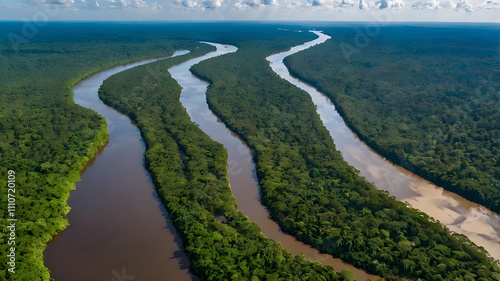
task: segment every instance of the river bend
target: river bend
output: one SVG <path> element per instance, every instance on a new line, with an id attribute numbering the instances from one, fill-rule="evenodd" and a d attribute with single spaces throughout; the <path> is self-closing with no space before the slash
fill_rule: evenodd
<path id="1" fill-rule="evenodd" d="M 109 142 L 86 167 L 81 175 L 81 181 L 76 183 L 76 190 L 72 191 L 68 203 L 72 210 L 67 215 L 70 225 L 53 239 L 44 252 L 46 266 L 50 269 L 52 278 L 58 281 L 78 281 L 143 280 L 158 281 L 166 279 L 179 281 L 200 280 L 189 271 L 190 261 L 183 251 L 182 242 L 171 222 L 166 211 L 158 197 L 150 176 L 144 166 L 145 145 L 137 127 L 131 123 L 130 119 L 102 103 L 98 96 L 98 90 L 103 81 L 112 75 L 136 66 L 157 61 L 159 59 L 151 59 L 114 67 L 99 72 L 83 80 L 74 86 L 74 99 L 77 104 L 91 109 L 102 115 L 108 123 Z M 188 51 L 178 51 L 174 55 L 184 54 Z"/>
<path id="2" fill-rule="evenodd" d="M 271 67 L 279 76 L 305 91 L 310 95 L 324 124 L 334 141 L 336 148 L 342 153 L 345 160 L 352 166 L 359 170 L 361 175 L 380 189 L 388 192 L 399 200 L 408 202 L 415 208 L 420 210 L 439 221 L 450 230 L 465 235 L 476 244 L 485 248 L 493 258 L 500 259 L 500 216 L 492 212 L 486 208 L 470 201 L 454 193 L 447 191 L 412 173 L 392 163 L 372 150 L 350 130 L 336 110 L 334 105 L 328 97 L 318 91 L 313 87 L 291 76 L 283 61 L 285 57 L 324 42 L 331 37 L 318 31 L 313 31 L 319 38 L 294 47 L 288 51 L 276 54 L 268 57 Z"/>
<path id="3" fill-rule="evenodd" d="M 228 174 L 232 192 L 238 202 L 238 209 L 259 225 L 264 235 L 278 241 L 294 255 L 302 252 L 307 259 L 320 262 L 325 265 L 331 265 L 338 271 L 345 267 L 351 270 L 355 275 L 357 280 L 376 279 L 380 277 L 369 274 L 327 254 L 323 254 L 311 247 L 282 232 L 277 223 L 272 220 L 266 207 L 261 204 L 260 197 L 260 188 L 251 151 L 241 139 L 227 128 L 212 112 L 209 108 L 206 99 L 206 91 L 209 84 L 195 77 L 190 71 L 191 66 L 209 58 L 237 51 L 237 47 L 226 45 L 207 43 L 216 47 L 218 50 L 201 57 L 190 60 L 169 69 L 172 77 L 183 87 L 180 100 L 190 116 L 192 121 L 199 125 L 202 130 L 214 140 L 224 145 L 228 153 Z"/>

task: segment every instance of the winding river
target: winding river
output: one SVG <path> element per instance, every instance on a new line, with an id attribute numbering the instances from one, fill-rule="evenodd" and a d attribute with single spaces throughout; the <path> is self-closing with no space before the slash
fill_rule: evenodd
<path id="1" fill-rule="evenodd" d="M 208 43 L 216 47 L 216 51 L 201 57 L 190 60 L 169 69 L 172 77 L 183 87 L 180 100 L 190 116 L 192 121 L 198 124 L 200 128 L 214 140 L 224 145 L 228 152 L 229 178 L 232 192 L 238 202 L 238 209 L 259 225 L 264 235 L 278 241 L 294 255 L 302 252 L 307 259 L 327 265 L 332 265 L 338 271 L 346 267 L 354 273 L 357 280 L 378 279 L 378 276 L 368 274 L 363 271 L 332 257 L 331 255 L 323 254 L 311 247 L 282 232 L 276 222 L 271 219 L 268 210 L 260 203 L 260 188 L 255 167 L 250 150 L 239 137 L 230 131 L 210 110 L 206 101 L 206 91 L 209 84 L 193 76 L 189 69 L 194 65 L 204 60 L 217 56 L 234 52 L 238 49 L 234 46 Z"/>
<path id="2" fill-rule="evenodd" d="M 110 68 L 97 73 L 83 80 L 74 86 L 74 99 L 77 104 L 91 109 L 104 116 L 108 123 L 109 142 L 87 166 L 81 174 L 81 181 L 76 183 L 76 190 L 72 191 L 68 203 L 72 209 L 67 215 L 70 225 L 51 241 L 44 253 L 46 266 L 51 270 L 51 277 L 58 281 L 70 280 L 75 281 L 148 280 L 152 281 L 169 279 L 179 281 L 200 280 L 189 271 L 190 262 L 183 250 L 182 242 L 157 195 L 149 174 L 144 167 L 145 146 L 139 131 L 128 118 L 102 103 L 98 96 L 98 89 L 105 79 L 114 74 L 136 66 L 157 61 L 159 59 L 151 59 Z M 173 55 L 186 54 L 185 50 Z"/>
<path id="3" fill-rule="evenodd" d="M 361 175 L 381 189 L 387 191 L 398 199 L 410 203 L 413 207 L 422 211 L 435 218 L 452 231 L 466 235 L 476 244 L 483 247 L 496 259 L 500 259 L 500 216 L 492 212 L 486 208 L 475 203 L 471 202 L 456 194 L 445 190 L 402 168 L 393 164 L 372 150 L 350 130 L 336 110 L 330 99 L 311 86 L 291 76 L 283 62 L 285 57 L 324 42 L 331 37 L 318 31 L 313 31 L 319 38 L 292 48 L 288 51 L 276 54 L 268 57 L 271 67 L 278 75 L 296 86 L 309 93 L 325 126 L 329 131 L 337 149 L 342 152 L 344 159 L 352 166 L 359 170 Z"/>
<path id="4" fill-rule="evenodd" d="M 154 62 L 159 59 L 151 59 L 104 70 L 79 82 L 73 89 L 75 103 L 96 111 L 107 119 L 110 136 L 109 142 L 87 166 L 68 202 L 72 209 L 67 217 L 71 225 L 51 241 L 44 253 L 46 264 L 55 280 L 97 280 L 165 280 L 199 280 L 189 270 L 189 260 L 183 251 L 182 242 L 168 218 L 168 214 L 157 196 L 149 174 L 144 167 L 145 146 L 138 130 L 128 118 L 102 103 L 98 97 L 97 90 L 107 77 L 138 65 Z M 477 244 L 483 246 L 495 259 L 500 259 L 500 217 L 485 208 L 441 188 L 391 163 L 371 150 L 352 133 L 340 117 L 329 99 L 312 87 L 292 77 L 283 63 L 284 57 L 324 42 L 331 37 L 315 31 L 318 38 L 284 52 L 267 57 L 273 70 L 282 77 L 310 94 L 321 118 L 345 160 L 376 186 L 434 217 L 451 230 L 466 235 Z M 229 177 L 232 191 L 238 202 L 238 208 L 259 225 L 266 236 L 277 240 L 294 255 L 303 252 L 308 259 L 332 266 L 338 271 L 345 267 L 353 271 L 358 281 L 378 278 L 322 253 L 282 232 L 277 224 L 270 219 L 269 212 L 260 202 L 260 189 L 251 152 L 245 144 L 222 123 L 210 110 L 206 102 L 207 83 L 194 77 L 189 70 L 191 66 L 203 60 L 236 51 L 237 47 L 208 43 L 216 47 L 217 51 L 185 62 L 169 69 L 172 76 L 182 87 L 181 102 L 194 122 L 213 139 L 223 144 L 228 151 Z M 178 56 L 186 52 L 175 52 Z"/>

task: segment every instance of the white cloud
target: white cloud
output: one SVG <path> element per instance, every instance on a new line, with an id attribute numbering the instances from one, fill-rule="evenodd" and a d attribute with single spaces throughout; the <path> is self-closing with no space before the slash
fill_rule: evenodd
<path id="1" fill-rule="evenodd" d="M 257 7 L 261 6 L 261 1 L 259 0 L 246 0 L 248 1 L 244 1 L 244 4 L 250 7 Z"/>
<path id="2" fill-rule="evenodd" d="M 44 6 L 57 5 L 63 7 L 70 7 L 75 4 L 75 1 L 73 0 L 28 0 L 27 3 L 31 5 L 38 6 Z"/>
<path id="3" fill-rule="evenodd" d="M 106 15 L 113 15 L 113 19 L 135 20 L 166 19 L 202 19 L 261 20 L 268 19 L 293 20 L 371 20 L 379 14 L 390 13 L 393 21 L 479 21 L 500 22 L 500 0 L 0 0 L 0 19 L 16 19 L 12 11 L 17 10 L 18 19 L 36 9 L 56 7 L 62 8 L 57 19 L 102 19 Z"/>
<path id="4" fill-rule="evenodd" d="M 500 10 L 500 1 L 494 2 L 496 1 L 487 0 L 489 1 L 484 1 L 486 2 L 479 5 L 478 6 L 479 9 L 497 10 Z"/>
<path id="5" fill-rule="evenodd" d="M 130 0 L 108 0 L 107 6 L 113 8 L 125 8 L 129 6 L 130 6 L 131 3 Z"/>
<path id="6" fill-rule="evenodd" d="M 203 10 L 208 9 L 215 9 L 222 8 L 226 10 L 230 9 L 241 10 L 248 8 L 263 8 L 273 6 L 278 6 L 279 4 L 278 0 L 174 0 L 174 3 L 178 6 L 182 6 L 183 8 L 187 8 L 191 9 L 198 8 Z"/>
<path id="7" fill-rule="evenodd" d="M 443 1 L 439 3 L 439 7 L 443 9 L 453 9 L 457 6 L 456 5 L 452 0 L 446 0 L 444 1 Z"/>
<path id="8" fill-rule="evenodd" d="M 369 5 L 365 2 L 362 0 L 360 0 L 358 8 L 361 10 L 365 10 L 369 8 Z"/>
<path id="9" fill-rule="evenodd" d="M 84 2 L 86 6 L 89 7 L 95 8 L 99 8 L 100 6 L 97 0 L 86 0 L 86 3 L 84 0 L 83 4 Z"/>
<path id="10" fill-rule="evenodd" d="M 403 0 L 381 0 L 375 3 L 379 4 L 379 9 L 383 9 L 400 8 L 404 6 L 405 6 Z"/>
<path id="11" fill-rule="evenodd" d="M 80 5 L 84 7 L 95 8 L 109 8 L 116 9 L 137 8 L 150 8 L 156 10 L 163 7 L 156 2 L 148 3 L 148 0 L 80 0 Z M 70 1 L 74 3 L 74 0 L 54 0 L 57 1 L 66 1 L 66 2 Z M 35 0 L 38 1 L 49 1 L 47 0 Z"/>
<path id="12" fill-rule="evenodd" d="M 73 5 L 75 1 L 73 0 L 54 0 L 50 3 L 56 4 L 67 5 Z"/>
<path id="13" fill-rule="evenodd" d="M 132 2 L 132 6 L 136 8 L 144 8 L 149 7 L 149 6 L 146 1 L 142 0 L 135 0 Z"/>
<path id="14" fill-rule="evenodd" d="M 30 4 L 42 6 L 57 5 L 64 7 L 75 7 L 123 9 L 133 8 L 154 10 L 155 11 L 163 9 L 163 5 L 157 2 L 169 3 L 172 9 L 180 8 L 186 10 L 194 9 L 201 10 L 225 9 L 226 12 L 232 10 L 242 10 L 250 8 L 257 9 L 265 9 L 271 7 L 281 7 L 285 9 L 313 9 L 312 12 L 322 10 L 348 11 L 365 10 L 396 10 L 408 7 L 409 10 L 449 10 L 470 12 L 480 10 L 500 10 L 500 0 L 358 0 L 318 0 L 155 0 L 118 0 L 23 0 Z M 297 11 L 300 13 L 307 11 Z"/>
<path id="15" fill-rule="evenodd" d="M 164 8 L 163 7 L 163 6 L 157 3 L 158 2 L 153 2 L 150 6 L 150 8 L 154 11 L 158 11 Z"/>
<path id="16" fill-rule="evenodd" d="M 199 4 L 194 0 L 184 0 L 181 2 L 184 7 L 189 8 L 194 8 Z"/>
<path id="17" fill-rule="evenodd" d="M 500 10 L 500 0 L 444 0 L 422 0 L 416 2 L 411 5 L 412 9 L 423 10 L 437 10 L 435 9 L 448 10 L 463 11 L 470 12 L 480 10 Z"/>
<path id="18" fill-rule="evenodd" d="M 457 3 L 456 8 L 458 10 L 462 10 L 467 12 L 471 12 L 473 9 L 472 5 L 470 4 L 468 0 L 462 0 L 461 2 Z"/>
<path id="19" fill-rule="evenodd" d="M 439 3 L 437 0 L 428 0 L 424 1 L 420 1 L 413 3 L 411 7 L 414 9 L 430 9 L 430 10 L 434 9 L 438 9 L 440 8 Z"/>
<path id="20" fill-rule="evenodd" d="M 276 0 L 262 0 L 262 4 L 268 6 L 276 6 L 278 5 L 278 1 Z"/>
<path id="21" fill-rule="evenodd" d="M 213 9 L 218 8 L 222 6 L 222 2 L 219 0 L 203 0 L 202 3 L 202 7 L 205 9 Z"/>
<path id="22" fill-rule="evenodd" d="M 341 2 L 341 6 L 345 6 L 346 7 L 350 6 L 354 6 L 354 0 L 342 0 Z"/>
<path id="23" fill-rule="evenodd" d="M 354 3 L 353 0 L 307 0 L 307 2 L 303 3 L 302 6 L 307 7 L 316 7 L 317 9 L 330 10 L 335 9 L 339 9 L 340 12 L 341 10 L 349 8 L 354 7 Z"/>
<path id="24" fill-rule="evenodd" d="M 324 0 L 312 0 L 311 4 L 313 5 L 311 6 L 321 6 L 325 4 L 327 2 Z"/>

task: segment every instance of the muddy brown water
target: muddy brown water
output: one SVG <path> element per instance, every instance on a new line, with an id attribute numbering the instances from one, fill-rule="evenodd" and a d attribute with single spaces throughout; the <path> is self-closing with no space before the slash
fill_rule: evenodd
<path id="1" fill-rule="evenodd" d="M 157 196 L 149 174 L 144 167 L 144 144 L 138 130 L 127 117 L 104 105 L 97 96 L 97 89 L 107 77 L 137 65 L 157 61 L 153 59 L 107 69 L 83 80 L 74 87 L 75 103 L 95 110 L 106 118 L 110 135 L 109 143 L 86 168 L 68 202 L 72 209 L 67 217 L 71 225 L 51 241 L 44 253 L 45 263 L 56 281 L 103 280 L 190 280 L 198 280 L 189 269 L 189 261 L 182 249 L 182 242 L 168 219 L 168 215 Z M 394 165 L 371 150 L 352 133 L 335 110 L 330 100 L 313 88 L 290 76 L 281 60 L 286 56 L 327 40 L 329 36 L 316 32 L 319 38 L 270 57 L 271 66 L 280 76 L 308 92 L 317 106 L 321 119 L 333 137 L 336 146 L 342 153 L 347 162 L 378 187 L 439 220 L 451 230 L 467 235 L 471 240 L 487 249 L 494 258 L 500 259 L 500 217 L 487 209 L 434 185 L 402 168 Z M 353 271 L 358 281 L 376 277 L 328 255 L 322 254 L 281 231 L 278 225 L 270 219 L 268 211 L 260 202 L 260 189 L 250 151 L 240 139 L 224 126 L 208 108 L 205 95 L 207 84 L 191 75 L 188 68 L 204 59 L 236 51 L 236 47 L 215 44 L 217 51 L 174 67 L 169 70 L 174 78 L 183 86 L 181 101 L 194 122 L 215 140 L 224 144 L 229 154 L 229 174 L 232 191 L 238 201 L 240 209 L 252 220 L 258 223 L 265 235 L 278 241 L 294 255 L 303 252 L 308 259 L 334 266 L 337 271 L 346 267 Z"/>
<path id="2" fill-rule="evenodd" d="M 224 145 L 228 152 L 228 171 L 230 183 L 233 194 L 238 202 L 238 209 L 259 225 L 264 235 L 278 241 L 294 255 L 303 253 L 307 259 L 327 265 L 331 265 L 338 271 L 346 267 L 354 273 L 357 280 L 376 279 L 380 277 L 369 274 L 327 254 L 322 254 L 317 250 L 297 240 L 293 237 L 281 231 L 277 223 L 271 220 L 268 210 L 260 203 L 260 188 L 254 163 L 249 148 L 216 117 L 208 107 L 206 100 L 206 91 L 208 84 L 192 75 L 189 70 L 191 66 L 203 60 L 228 53 L 234 52 L 238 49 L 233 46 L 209 43 L 217 48 L 217 51 L 210 53 L 205 56 L 190 60 L 168 69 L 172 76 L 183 88 L 180 100 L 190 116 L 192 121 L 198 124 L 200 128 L 214 140 Z"/>
<path id="3" fill-rule="evenodd" d="M 350 130 L 336 110 L 330 99 L 309 85 L 291 76 L 282 61 L 285 57 L 324 42 L 331 37 L 318 31 L 314 31 L 318 38 L 299 46 L 294 47 L 288 51 L 273 55 L 267 58 L 273 70 L 284 79 L 309 93 L 325 126 L 329 131 L 337 149 L 342 152 L 344 159 L 352 166 L 359 170 L 361 175 L 381 189 L 387 191 L 399 200 L 408 202 L 415 208 L 422 211 L 438 220 L 450 230 L 468 236 L 474 243 L 485 248 L 494 259 L 500 259 L 500 216 L 486 208 L 470 201 L 454 193 L 447 191 L 412 173 L 392 163 L 372 150 Z"/>
<path id="4" fill-rule="evenodd" d="M 144 167 L 144 159 L 145 145 L 136 126 L 132 124 L 128 117 L 103 104 L 98 97 L 97 90 L 106 78 L 114 74 L 138 65 L 154 62 L 158 59 L 151 59 L 107 69 L 85 79 L 74 86 L 74 99 L 77 104 L 92 109 L 106 118 L 110 135 L 109 142 L 99 154 L 87 166 L 81 174 L 81 181 L 76 183 L 76 190 L 72 191 L 68 203 L 72 210 L 67 215 L 70 225 L 51 241 L 44 253 L 45 263 L 51 272 L 51 277 L 58 281 L 90 281 L 143 280 L 157 281 L 164 280 L 185 281 L 200 280 L 189 271 L 190 262 L 183 251 L 182 242 L 170 220 L 156 193 L 149 174 Z M 174 55 L 187 53 L 183 51 Z"/>

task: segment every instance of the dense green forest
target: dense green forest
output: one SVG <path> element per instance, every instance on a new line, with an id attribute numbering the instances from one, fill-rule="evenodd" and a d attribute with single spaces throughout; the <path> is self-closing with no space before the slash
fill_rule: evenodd
<path id="1" fill-rule="evenodd" d="M 7 170 L 16 171 L 16 235 L 16 274 L 9 276 L 6 270 L 7 255 L 0 256 L 0 280 L 49 280 L 49 270 L 43 266 L 43 250 L 54 235 L 64 229 L 68 222 L 63 216 L 70 210 L 66 203 L 70 191 L 79 177 L 79 172 L 107 140 L 106 121 L 92 111 L 75 105 L 72 98 L 71 88 L 77 81 L 105 67 L 139 59 L 169 55 L 176 49 L 193 50 L 200 45 L 193 38 L 224 43 L 237 37 L 241 40 L 247 36 L 257 36 L 270 28 L 263 26 L 256 28 L 245 25 L 204 24 L 202 30 L 198 24 L 147 24 L 51 23 L 38 30 L 36 36 L 13 42 L 8 41 L 8 34 L 22 34 L 23 23 L 0 23 L 0 147 L 0 185 L 7 186 Z M 257 248 L 261 251 L 254 259 L 231 264 L 226 263 L 227 268 L 216 270 L 226 272 L 239 272 L 245 276 L 266 276 L 262 279 L 274 280 L 274 274 L 269 270 L 280 268 L 275 272 L 316 280 L 322 275 L 327 280 L 348 280 L 353 276 L 347 271 L 337 275 L 331 268 L 308 262 L 301 256 L 293 258 L 275 242 L 263 238 L 258 227 L 236 211 L 233 217 L 228 216 L 234 228 L 210 220 L 211 225 L 226 235 L 235 234 L 225 242 L 231 241 L 235 245 L 223 249 L 232 254 L 232 261 L 238 258 L 235 251 L 243 251 L 242 245 L 249 246 L 245 249 L 247 255 Z M 201 200 L 209 210 L 197 212 L 195 219 L 207 216 L 209 211 L 234 210 L 235 199 L 227 193 L 227 184 L 221 174 L 217 174 L 222 178 L 209 182 L 219 186 L 205 186 L 212 192 L 219 190 L 225 191 L 218 198 L 225 201 L 214 201 L 205 195 Z M 277 37 L 276 27 L 271 29 L 275 33 L 268 33 L 267 40 L 275 38 L 280 50 L 311 38 L 303 35 Z M 204 159 L 194 159 L 190 162 L 194 169 L 180 180 L 198 186 L 203 185 L 197 182 L 211 176 L 198 174 L 204 167 L 196 168 Z M 198 253 L 198 269 L 204 266 L 215 270 L 208 249 L 189 248 L 190 254 Z M 195 224 L 187 239 L 196 240 L 202 238 L 219 240 L 220 236 L 211 229 L 212 238 L 201 235 L 206 233 L 203 224 Z M 3 189 L 0 223 L 7 226 L 7 189 Z M 9 229 L 3 228 L 0 235 L 1 253 L 7 253 Z M 218 159 L 220 166 L 210 168 L 219 170 L 226 169 L 222 151 Z M 208 154 L 221 150 L 221 146 L 212 144 L 213 147 L 203 147 Z M 220 274 L 208 271 L 199 274 L 203 276 Z M 182 213 L 177 216 L 178 226 L 184 217 Z M 174 153 L 178 152 L 177 143 L 167 143 L 176 147 Z M 249 240 L 244 243 L 236 243 L 241 240 Z M 193 217 L 186 214 L 185 219 Z"/>
<path id="2" fill-rule="evenodd" d="M 54 235 L 64 229 L 67 223 L 64 217 L 69 210 L 66 202 L 75 182 L 79 179 L 79 172 L 107 140 L 108 135 L 105 120 L 94 112 L 74 104 L 71 89 L 72 85 L 87 75 L 109 66 L 143 58 L 170 55 L 174 49 L 194 47 L 194 43 L 184 42 L 181 46 L 146 30 L 135 36 L 124 32 L 128 29 L 118 25 L 109 25 L 104 30 L 97 24 L 49 24 L 39 30 L 37 35 L 23 43 L 8 41 L 8 34 L 20 34 L 24 23 L 0 23 L 0 186 L 7 187 L 7 169 L 16 172 L 16 243 L 16 274 L 6 273 L 7 249 L 11 247 L 7 242 L 8 229 L 2 227 L 0 242 L 0 280 L 49 280 L 49 271 L 43 264 L 43 250 Z M 2 187 L 1 226 L 7 225 L 7 189 Z"/>
<path id="3" fill-rule="evenodd" d="M 451 234 L 440 223 L 377 189 L 363 178 L 357 175 L 357 171 L 344 162 L 340 153 L 336 151 L 331 137 L 320 121 L 309 95 L 281 79 L 271 70 L 265 57 L 277 51 L 274 47 L 258 40 L 249 40 L 237 52 L 202 62 L 191 69 L 197 76 L 211 83 L 207 95 L 207 100 L 211 108 L 232 130 L 240 135 L 253 151 L 262 193 L 262 201 L 282 228 L 302 241 L 351 263 L 392 280 L 404 278 L 415 280 L 500 280 L 500 270 L 493 260 L 488 258 L 484 250 L 476 246 L 463 235 Z"/>
<path id="4" fill-rule="evenodd" d="M 106 122 L 92 111 L 75 105 L 72 99 L 71 87 L 84 77 L 108 66 L 148 57 L 166 56 L 178 49 L 192 50 L 192 54 L 158 63 L 162 68 L 208 51 L 193 39 L 231 44 L 240 47 L 239 52 L 201 63 L 195 69 L 198 75 L 212 82 L 208 98 L 212 109 L 253 148 L 263 195 L 263 201 L 283 228 L 303 241 L 389 279 L 456 280 L 500 280 L 498 267 L 463 236 L 450 234 L 424 214 L 411 209 L 365 182 L 343 160 L 315 112 L 309 96 L 283 81 L 271 71 L 264 57 L 314 38 L 314 34 L 278 31 L 279 24 L 267 25 L 235 23 L 231 24 L 151 24 L 51 23 L 37 30 L 36 36 L 28 38 L 21 44 L 12 44 L 4 34 L 21 34 L 23 23 L 0 23 L 0 186 L 7 186 L 7 170 L 16 171 L 16 188 L 17 248 L 16 275 L 7 276 L 5 255 L 0 256 L 0 280 L 49 280 L 49 270 L 43 266 L 43 249 L 53 236 L 65 228 L 67 221 L 63 218 L 69 209 L 66 202 L 80 171 L 107 139 Z M 165 80 L 147 83 L 127 75 L 143 75 L 138 67 L 109 79 L 102 95 L 107 101 L 137 122 L 148 145 L 147 164 L 172 219 L 182 237 L 194 269 L 201 278 L 216 280 L 303 280 L 353 280 L 350 272 L 335 273 L 331 268 L 307 261 L 301 256 L 293 257 L 277 243 L 262 236 L 258 226 L 235 209 L 236 203 L 228 187 L 226 153 L 221 145 L 212 141 L 190 122 L 178 99 L 180 88 L 165 71 Z M 0 223 L 6 225 L 7 190 L 3 189 Z M 0 251 L 6 254 L 8 229 L 4 228 L 0 234 Z M 113 82 L 128 77 L 128 96 L 117 92 L 121 86 Z M 488 92 L 492 84 L 487 82 L 479 90 Z"/>
<path id="5" fill-rule="evenodd" d="M 179 100 L 181 88 L 168 72 L 168 68 L 190 57 L 198 56 L 214 48 L 206 45 L 189 54 L 158 62 L 154 66 L 162 75 L 154 78 L 145 70 L 147 66 L 141 66 L 117 74 L 107 79 L 100 89 L 100 97 L 107 104 L 128 115 L 134 120 L 141 132 L 147 145 L 146 158 L 147 168 L 151 173 L 156 187 L 163 199 L 172 220 L 182 238 L 186 250 L 191 260 L 194 271 L 203 280 L 352 280 L 352 272 L 345 270 L 338 274 L 330 267 L 306 260 L 302 254 L 292 257 L 289 251 L 282 248 L 279 243 L 264 236 L 255 222 L 251 222 L 241 211 L 236 211 L 237 203 L 231 192 L 227 174 L 227 152 L 222 145 L 214 141 L 192 122 Z"/>
<path id="6" fill-rule="evenodd" d="M 469 26 L 460 28 L 384 27 L 378 36 L 370 38 L 367 45 L 355 45 L 356 28 L 326 28 L 325 32 L 333 37 L 323 44 L 289 57 L 285 61 L 292 74 L 315 86 L 333 100 L 339 112 L 360 138 L 381 154 L 396 163 L 447 189 L 485 206 L 496 212 L 500 212 L 500 83 L 498 47 L 500 43 L 500 32 L 498 28 L 474 28 Z"/>

